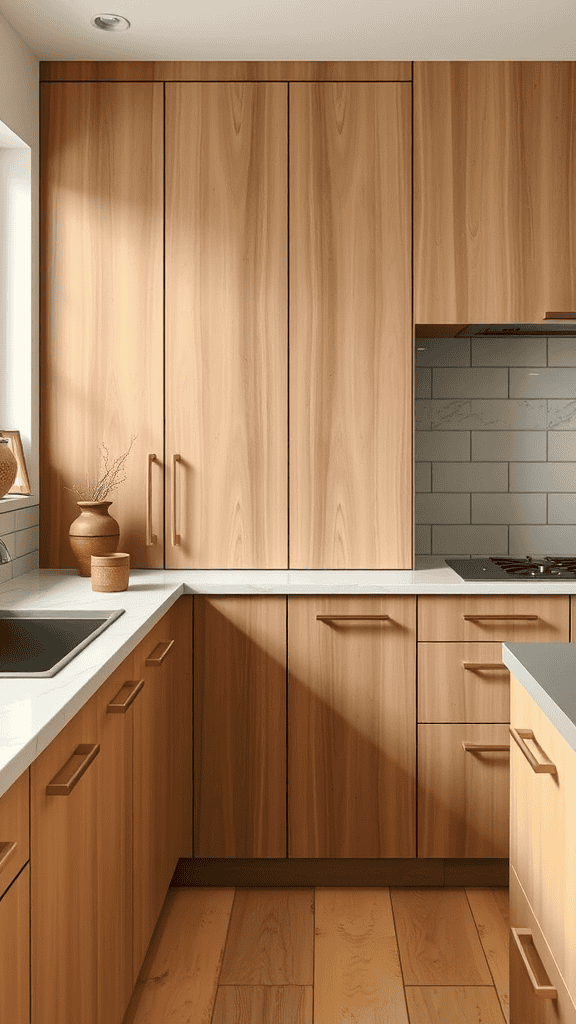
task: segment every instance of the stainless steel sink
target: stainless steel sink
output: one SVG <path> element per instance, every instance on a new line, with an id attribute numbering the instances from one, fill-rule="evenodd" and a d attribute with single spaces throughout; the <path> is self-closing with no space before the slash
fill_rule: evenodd
<path id="1" fill-rule="evenodd" d="M 104 611 L 30 611 L 8 610 L 0 611 L 0 678 L 52 677 L 123 613 L 124 609 Z"/>

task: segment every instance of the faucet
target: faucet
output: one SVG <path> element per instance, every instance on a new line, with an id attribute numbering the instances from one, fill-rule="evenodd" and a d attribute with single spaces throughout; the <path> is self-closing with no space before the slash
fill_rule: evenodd
<path id="1" fill-rule="evenodd" d="M 11 556 L 3 540 L 0 538 L 0 564 L 4 564 L 11 561 Z"/>

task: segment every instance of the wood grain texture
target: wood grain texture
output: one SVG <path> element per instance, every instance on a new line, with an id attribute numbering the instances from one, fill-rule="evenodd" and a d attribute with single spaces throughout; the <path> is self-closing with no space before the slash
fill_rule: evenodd
<path id="1" fill-rule="evenodd" d="M 78 514 L 74 494 L 66 489 L 98 477 L 101 464 L 100 442 L 105 441 L 112 460 L 127 449 L 132 435 L 137 435 L 126 465 L 127 480 L 112 495 L 112 513 L 120 524 L 122 550 L 130 553 L 132 567 L 163 565 L 163 86 L 144 84 L 65 84 L 41 85 L 40 316 L 40 461 L 41 487 L 40 564 L 45 567 L 74 566 L 67 530 Z M 158 542 L 148 548 L 145 543 L 147 453 L 156 453 L 159 461 L 152 467 L 153 527 Z"/>
<path id="2" fill-rule="evenodd" d="M 401 972 L 389 891 L 385 889 L 316 889 L 316 923 L 315 954 L 314 1024 L 342 1024 L 349 1021 L 361 1021 L 369 1024 L 408 1024 Z"/>
<path id="3" fill-rule="evenodd" d="M 124 1020 L 124 1024 L 187 1024 L 193 1022 L 211 1022 L 219 974 L 234 895 L 233 889 L 183 889 L 170 890 L 166 899 L 135 989 Z"/>
<path id="4" fill-rule="evenodd" d="M 30 868 L 28 864 L 0 901 L 0 1020 L 12 1024 L 30 1024 Z"/>
<path id="5" fill-rule="evenodd" d="M 507 889 L 484 889 L 467 887 L 466 892 L 482 945 L 492 976 L 504 1017 L 509 1023 L 509 931 L 510 927 L 509 896 Z"/>
<path id="6" fill-rule="evenodd" d="M 174 61 L 145 62 L 135 61 L 102 62 L 85 61 L 40 61 L 40 81 L 47 81 L 277 81 L 347 80 L 386 81 L 411 81 L 413 64 L 409 61 L 320 61 L 315 62 L 295 61 L 199 61 L 180 62 Z"/>
<path id="7" fill-rule="evenodd" d="M 502 662 L 502 649 L 500 643 L 418 643 L 418 722 L 508 722 L 510 697 L 509 672 Z M 464 668 L 465 664 L 489 664 L 500 665 L 500 669 Z"/>
<path id="8" fill-rule="evenodd" d="M 418 853 L 420 857 L 443 857 L 502 858 L 508 856 L 509 786 L 509 751 L 470 752 L 463 749 L 462 742 L 509 745 L 508 725 L 498 724 L 478 725 L 431 724 L 418 726 Z"/>
<path id="9" fill-rule="evenodd" d="M 576 215 L 576 188 L 572 171 L 576 158 L 576 62 L 455 61 L 451 62 L 417 62 L 414 67 L 414 243 L 415 249 L 414 318 L 416 322 L 504 322 L 541 321 L 548 310 L 575 310 L 576 306 L 576 248 L 573 227 Z"/>
<path id="10" fill-rule="evenodd" d="M 289 857 L 406 857 L 415 856 L 415 599 L 411 597 L 292 597 L 288 599 L 289 698 L 288 747 Z M 367 620 L 326 623 L 317 620 L 317 614 L 390 614 L 390 621 Z"/>
<path id="11" fill-rule="evenodd" d="M 290 564 L 292 568 L 410 568 L 412 564 L 412 409 L 410 85 L 398 84 L 299 84 L 290 85 Z"/>
<path id="12" fill-rule="evenodd" d="M 510 923 L 512 927 L 529 928 L 532 932 L 535 950 L 550 983 L 557 988 L 558 999 L 553 1001 L 540 998 L 535 995 L 515 943 L 510 935 L 510 1024 L 576 1024 L 576 992 L 568 990 L 546 938 L 514 870 L 511 865 L 510 872 Z"/>
<path id="13" fill-rule="evenodd" d="M 260 1024 L 264 1021 L 268 1024 L 312 1024 L 313 1016 L 313 990 L 311 986 L 219 986 L 217 995 L 212 1024 Z"/>
<path id="14" fill-rule="evenodd" d="M 474 1024 L 504 1024 L 504 1018 L 494 989 L 481 987 L 432 987 L 406 987 L 406 995 L 410 1024 L 446 1024 L 446 1022 L 474 1022 Z"/>
<path id="15" fill-rule="evenodd" d="M 29 858 L 29 770 L 25 770 L 0 799 L 0 853 L 5 844 L 17 843 L 16 849 L 0 872 L 0 896 L 5 891 Z"/>
<path id="16" fill-rule="evenodd" d="M 95 705 L 90 701 L 31 764 L 30 809 L 34 827 L 31 834 L 31 862 L 34 866 L 31 876 L 31 1007 L 32 1021 L 80 1021 L 84 1024 L 97 1024 L 97 910 L 98 900 L 97 833 L 98 757 L 89 767 L 69 796 L 47 796 L 46 786 L 72 755 L 79 743 L 95 743 L 97 729 Z"/>
<path id="17" fill-rule="evenodd" d="M 100 751 L 96 763 L 98 788 L 97 805 L 98 935 L 98 1024 L 121 1021 L 131 996 L 133 987 L 132 958 L 133 930 L 133 816 L 132 800 L 133 744 L 133 707 L 125 714 L 108 714 L 107 706 L 127 681 L 134 679 L 134 658 L 130 655 L 92 697 L 97 720 L 97 732 Z"/>
<path id="18" fill-rule="evenodd" d="M 563 595 L 448 596 L 424 595 L 418 598 L 418 641 L 451 641 L 534 642 L 538 641 L 555 642 L 567 642 L 569 635 L 569 599 Z M 538 615 L 538 620 L 527 620 L 485 619 L 481 621 L 466 621 L 464 615 L 470 616 L 483 615 Z"/>
<path id="19" fill-rule="evenodd" d="M 404 982 L 406 986 L 448 985 L 453 986 L 492 985 L 492 980 L 465 893 L 461 890 L 399 890 L 392 890 L 391 895 Z"/>
<path id="20" fill-rule="evenodd" d="M 511 838 L 510 859 L 567 986 L 576 1001 L 576 829 L 574 810 L 576 804 L 576 754 L 561 736 L 518 680 L 511 675 L 511 723 L 514 727 L 532 729 L 536 740 L 556 767 L 557 775 L 541 775 L 534 773 L 516 743 L 511 742 L 511 789 L 510 806 Z"/>
<path id="21" fill-rule="evenodd" d="M 194 598 L 190 595 L 184 595 L 171 607 L 166 616 L 166 636 L 174 637 L 175 643 L 167 658 L 167 672 L 170 688 L 170 776 L 171 825 L 170 832 L 172 841 L 171 860 L 175 865 L 180 857 L 191 856 L 193 851 L 193 630 L 193 614 Z"/>
<path id="22" fill-rule="evenodd" d="M 308 986 L 313 984 L 314 904 L 313 889 L 237 889 L 235 897 L 220 978 L 220 985 L 289 985 Z"/>
<path id="23" fill-rule="evenodd" d="M 194 853 L 196 857 L 286 857 L 286 599 L 282 597 L 242 597 L 194 598 Z"/>
<path id="24" fill-rule="evenodd" d="M 176 508 L 179 545 L 172 544 L 172 532 L 167 538 L 166 567 L 229 568 L 284 568 L 287 560 L 287 86 L 282 84 L 186 84 L 166 86 L 166 379 L 167 523 L 173 515 L 172 454 L 179 453 Z"/>

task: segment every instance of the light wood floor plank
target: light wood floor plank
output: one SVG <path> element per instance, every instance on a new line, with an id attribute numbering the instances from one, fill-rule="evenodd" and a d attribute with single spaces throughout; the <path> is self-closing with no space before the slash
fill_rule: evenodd
<path id="1" fill-rule="evenodd" d="M 315 953 L 314 1024 L 408 1024 L 394 925 L 388 889 L 349 889 L 317 888 L 315 895 Z"/>
<path id="2" fill-rule="evenodd" d="M 235 890 L 228 888 L 191 889 L 176 888 L 169 891 L 124 1020 L 124 1024 L 183 1024 L 209 1022 L 212 1014 Z"/>
<path id="3" fill-rule="evenodd" d="M 392 890 L 391 895 L 405 985 L 492 985 L 492 980 L 464 889 L 417 890 Z"/>
<path id="4" fill-rule="evenodd" d="M 313 991 L 311 986 L 220 986 L 218 990 L 212 1024 L 312 1024 L 313 1016 Z"/>
<path id="5" fill-rule="evenodd" d="M 504 1024 L 504 1019 L 495 989 L 491 987 L 406 987 L 406 995 L 410 1020 L 410 1024 Z"/>
<path id="6" fill-rule="evenodd" d="M 467 888 L 466 893 L 477 926 L 481 941 L 494 981 L 504 1016 L 509 1022 L 509 931 L 510 923 L 508 890 L 500 888 L 489 889 L 485 888 Z"/>
<path id="7" fill-rule="evenodd" d="M 238 889 L 236 893 L 220 980 L 221 985 L 243 986 L 248 985 L 286 985 L 307 986 L 313 983 L 314 890 L 310 889 Z"/>

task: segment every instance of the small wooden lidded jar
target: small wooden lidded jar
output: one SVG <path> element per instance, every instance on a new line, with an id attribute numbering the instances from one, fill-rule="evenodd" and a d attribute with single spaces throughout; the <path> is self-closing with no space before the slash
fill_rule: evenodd
<path id="1" fill-rule="evenodd" d="M 125 591 L 128 587 L 129 580 L 130 558 L 129 554 L 120 552 L 106 555 L 91 555 L 91 582 L 92 590 L 98 592 L 112 592 Z"/>

